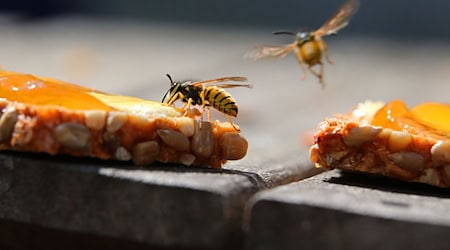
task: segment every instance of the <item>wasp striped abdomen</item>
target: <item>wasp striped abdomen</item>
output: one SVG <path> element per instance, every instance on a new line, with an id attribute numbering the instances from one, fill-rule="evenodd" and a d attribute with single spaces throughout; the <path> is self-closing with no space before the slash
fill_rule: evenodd
<path id="1" fill-rule="evenodd" d="M 320 63 L 322 56 L 322 50 L 318 42 L 313 40 L 314 41 L 308 41 L 303 44 L 300 48 L 298 53 L 300 53 L 301 54 L 296 56 L 300 56 L 303 61 L 307 64 L 312 66 L 317 64 Z"/>
<path id="2" fill-rule="evenodd" d="M 214 86 L 207 86 L 204 90 L 204 94 L 205 94 L 204 98 L 208 103 L 208 105 L 227 115 L 231 116 L 236 117 L 238 113 L 238 107 L 233 97 L 227 92 L 221 88 Z"/>

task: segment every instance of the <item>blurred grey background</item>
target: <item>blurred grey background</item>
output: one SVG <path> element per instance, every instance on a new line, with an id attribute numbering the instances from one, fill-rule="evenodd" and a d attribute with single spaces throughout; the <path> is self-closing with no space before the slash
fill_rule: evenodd
<path id="1" fill-rule="evenodd" d="M 428 101 L 448 102 L 450 90 L 450 0 L 361 0 L 360 10 L 352 19 L 349 25 L 336 36 L 325 37 L 334 65 L 325 63 L 325 79 L 328 85 L 323 89 L 311 74 L 303 81 L 300 80 L 301 70 L 293 56 L 277 61 L 254 62 L 242 59 L 242 55 L 254 46 L 260 44 L 286 44 L 292 42 L 292 37 L 270 35 L 275 30 L 297 30 L 301 28 L 317 28 L 329 18 L 343 2 L 339 0 L 280 0 L 276 1 L 238 0 L 221 1 L 205 0 L 159 0 L 63 1 L 51 0 L 33 1 L 32 0 L 1 1 L 0 28 L 0 63 L 5 69 L 52 77 L 114 93 L 125 94 L 160 101 L 169 84 L 165 74 L 169 73 L 176 79 L 209 79 L 230 75 L 245 75 L 256 88 L 250 89 L 230 89 L 241 110 L 237 122 L 250 143 L 249 156 L 244 160 L 256 165 L 268 157 L 279 157 L 289 151 L 307 153 L 312 133 L 323 119 L 337 113 L 347 112 L 358 103 L 367 100 L 380 100 L 385 102 L 402 98 L 409 106 Z M 216 113 L 215 118 L 225 120 L 224 115 Z"/>
<path id="2" fill-rule="evenodd" d="M 4 12 L 13 12 L 18 14 L 26 20 L 32 20 L 67 15 L 83 15 L 91 17 L 113 18 L 143 21 L 179 22 L 207 26 L 250 28 L 295 29 L 302 27 L 314 28 L 320 26 L 322 22 L 328 18 L 343 1 L 339 0 L 280 0 L 276 1 L 264 0 L 248 0 L 244 1 L 236 0 L 221 1 L 199 0 L 184 1 L 184 0 L 88 0 L 71 1 L 43 0 L 39 1 L 25 0 L 8 1 L 2 0 L 0 9 Z M 394 0 L 361 0 L 362 7 L 358 15 L 358 21 L 353 23 L 349 33 L 356 33 L 404 39 L 449 39 L 450 35 L 449 20 L 450 2 L 443 0 Z"/>

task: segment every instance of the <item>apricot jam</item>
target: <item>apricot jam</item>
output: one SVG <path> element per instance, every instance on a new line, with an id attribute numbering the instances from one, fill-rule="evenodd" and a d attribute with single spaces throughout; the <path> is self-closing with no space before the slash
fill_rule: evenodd
<path id="1" fill-rule="evenodd" d="M 424 103 L 416 106 L 410 109 L 409 110 L 403 101 L 399 100 L 394 100 L 386 105 L 376 112 L 371 123 L 373 125 L 400 131 L 405 131 L 413 134 L 425 136 L 442 137 L 450 138 L 450 104 L 432 103 Z"/>
<path id="2" fill-rule="evenodd" d="M 76 85 L 63 82 L 49 78 L 41 78 L 28 74 L 23 74 L 5 71 L 0 71 L 0 97 L 10 101 L 15 101 L 28 104 L 41 105 L 54 105 L 70 109 L 82 110 L 93 109 L 98 109 L 108 111 L 112 109 L 112 108 L 89 94 L 91 92 L 95 92 L 94 90 Z"/>

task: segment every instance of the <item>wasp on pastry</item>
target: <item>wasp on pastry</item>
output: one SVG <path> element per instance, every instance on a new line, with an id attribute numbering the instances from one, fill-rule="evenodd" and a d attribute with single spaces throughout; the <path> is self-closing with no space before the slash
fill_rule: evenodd
<path id="1" fill-rule="evenodd" d="M 207 110 L 208 114 L 208 120 L 210 120 L 209 107 L 211 107 L 226 115 L 229 122 L 237 131 L 238 129 L 231 120 L 231 116 L 237 117 L 238 113 L 238 106 L 235 100 L 228 92 L 224 90 L 225 88 L 242 87 L 252 88 L 252 85 L 247 83 L 222 83 L 231 81 L 238 82 L 246 82 L 247 78 L 238 76 L 230 77 L 225 77 L 201 81 L 173 81 L 170 75 L 166 74 L 170 81 L 170 87 L 163 97 L 162 102 L 172 106 L 176 100 L 181 100 L 184 104 L 183 109 L 186 114 L 190 109 L 191 105 L 198 105 L 202 107 L 202 111 L 201 115 L 203 119 L 203 110 Z"/>

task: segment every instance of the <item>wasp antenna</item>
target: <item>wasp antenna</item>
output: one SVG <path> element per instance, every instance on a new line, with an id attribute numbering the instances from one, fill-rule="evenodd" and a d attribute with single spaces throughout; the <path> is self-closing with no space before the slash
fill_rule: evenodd
<path id="1" fill-rule="evenodd" d="M 168 74 L 165 75 L 169 78 L 171 85 L 175 84 L 174 83 L 171 76 Z"/>
<path id="2" fill-rule="evenodd" d="M 296 33 L 287 31 L 275 31 L 277 32 L 272 32 L 273 35 L 291 35 L 296 36 Z"/>

